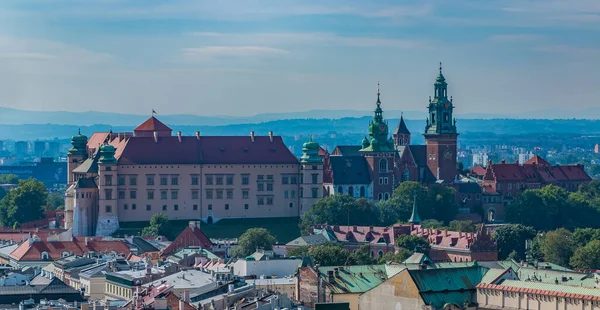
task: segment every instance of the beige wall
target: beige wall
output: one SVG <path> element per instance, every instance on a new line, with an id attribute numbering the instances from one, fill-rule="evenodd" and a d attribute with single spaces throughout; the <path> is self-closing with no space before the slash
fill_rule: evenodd
<path id="1" fill-rule="evenodd" d="M 333 294 L 332 301 L 333 302 L 345 302 L 349 303 L 350 307 L 350 310 L 359 310 L 359 298 L 360 294 Z"/>
<path id="2" fill-rule="evenodd" d="M 105 296 L 105 289 L 106 285 L 104 277 L 94 277 L 92 278 L 80 278 L 81 285 L 85 288 L 85 295 L 91 299 L 103 299 Z"/>
<path id="3" fill-rule="evenodd" d="M 108 300 L 128 300 L 132 298 L 133 296 L 133 290 L 129 287 L 122 286 L 109 282 L 104 282 L 106 283 L 105 288 L 105 298 Z"/>
<path id="4" fill-rule="evenodd" d="M 378 286 L 360 296 L 359 301 L 359 310 L 374 309 L 391 309 L 414 310 L 419 310 L 423 309 L 424 304 L 421 298 L 417 287 L 408 273 L 407 270 L 404 270 L 394 276 Z"/>

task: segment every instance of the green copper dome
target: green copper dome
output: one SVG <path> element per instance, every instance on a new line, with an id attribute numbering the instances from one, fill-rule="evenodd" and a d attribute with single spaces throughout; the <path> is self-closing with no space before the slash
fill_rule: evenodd
<path id="1" fill-rule="evenodd" d="M 370 139 L 363 139 L 361 152 L 386 152 L 394 150 L 394 144 L 389 135 L 389 128 L 387 122 L 383 118 L 383 111 L 381 107 L 381 101 L 380 97 L 379 84 L 378 85 L 376 107 L 373 119 L 369 123 L 368 134 Z"/>
<path id="2" fill-rule="evenodd" d="M 319 144 L 313 141 L 312 140 L 312 136 L 311 134 L 309 141 L 304 143 L 303 146 L 302 150 L 303 154 L 300 159 L 301 164 L 302 163 L 322 163 L 323 161 L 320 155 L 319 154 L 319 148 L 320 150 Z"/>
<path id="3" fill-rule="evenodd" d="M 370 146 L 369 140 L 365 137 L 364 137 L 362 141 L 362 148 L 364 149 Z"/>
<path id="4" fill-rule="evenodd" d="M 72 146 L 73 147 L 69 149 L 68 154 L 73 155 L 85 155 L 87 152 L 86 148 L 88 140 L 86 136 L 81 134 L 79 130 L 77 135 L 72 136 L 71 142 Z"/>
<path id="5" fill-rule="evenodd" d="M 99 155 L 100 157 L 98 162 L 102 164 L 110 164 L 117 163 L 117 161 L 115 157 L 114 157 L 116 150 L 116 148 L 111 145 L 105 144 L 100 147 L 99 151 Z"/>

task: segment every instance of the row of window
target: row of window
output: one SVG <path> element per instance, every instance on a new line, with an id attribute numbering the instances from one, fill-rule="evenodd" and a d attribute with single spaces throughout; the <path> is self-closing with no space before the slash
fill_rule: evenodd
<path id="1" fill-rule="evenodd" d="M 206 185 L 234 185 L 234 174 L 221 174 L 211 175 L 213 174 L 205 176 Z M 128 185 L 133 186 L 137 186 L 137 175 L 118 175 L 117 186 L 123 186 Z M 169 178 L 170 180 L 170 185 L 179 185 L 179 175 L 159 175 L 159 185 L 164 186 L 169 185 Z M 298 176 L 294 175 L 283 175 L 281 181 L 282 184 L 298 184 Z M 257 182 L 265 182 L 274 181 L 273 175 L 257 175 Z M 151 186 L 156 185 L 155 180 L 155 175 L 146 175 L 146 185 Z M 113 186 L 113 175 L 104 175 L 104 184 L 107 186 Z M 250 174 L 241 174 L 241 181 L 242 185 L 249 185 Z M 191 185 L 199 185 L 199 175 L 191 175 Z M 311 174 L 312 184 L 318 184 L 318 174 Z M 300 175 L 301 181 L 302 183 L 302 175 Z"/>
<path id="2" fill-rule="evenodd" d="M 206 199 L 234 199 L 234 189 L 229 189 L 225 190 L 219 189 L 214 190 L 210 189 L 205 191 Z M 284 193 L 284 198 L 296 198 L 296 190 L 286 190 Z M 165 200 L 169 199 L 169 191 L 165 190 L 160 190 L 160 200 Z M 175 190 L 170 190 L 170 199 L 175 200 L 179 199 L 179 191 Z M 105 199 L 110 200 L 113 198 L 112 194 L 113 190 L 111 189 L 104 189 Z M 151 200 L 155 200 L 155 192 L 152 190 L 148 190 L 146 199 Z M 137 199 L 137 190 L 129 190 L 129 199 Z M 191 190 L 191 199 L 199 199 L 199 190 Z M 249 189 L 244 189 L 241 191 L 242 195 L 242 199 L 249 199 Z M 126 191 L 118 191 L 118 199 L 122 200 L 126 199 Z M 318 188 L 312 188 L 312 198 L 318 198 Z M 272 184 L 267 184 L 266 188 L 268 192 L 273 191 Z M 264 188 L 259 185 L 258 191 L 264 191 Z M 303 192 L 300 190 L 300 198 L 303 198 Z M 364 197 L 364 194 L 360 197 Z"/>
<path id="3" fill-rule="evenodd" d="M 273 196 L 258 196 L 257 199 L 257 205 L 274 205 L 274 201 Z M 123 207 L 124 210 L 137 210 L 137 205 L 135 204 L 127 205 L 129 204 L 124 204 Z M 112 213 L 112 205 L 106 205 L 105 208 L 106 213 Z M 169 205 L 162 205 L 161 211 L 169 211 Z M 173 205 L 172 208 L 173 211 L 179 211 L 179 205 Z M 152 211 L 152 205 L 146 205 L 146 211 Z M 224 209 L 229 211 L 230 204 L 224 204 Z M 208 204 L 207 207 L 208 210 L 213 210 L 213 204 Z M 198 205 L 193 205 L 193 211 L 198 211 Z M 249 204 L 244 204 L 244 209 L 249 209 Z M 291 208 L 293 207 L 293 203 L 289 203 L 289 207 Z"/>

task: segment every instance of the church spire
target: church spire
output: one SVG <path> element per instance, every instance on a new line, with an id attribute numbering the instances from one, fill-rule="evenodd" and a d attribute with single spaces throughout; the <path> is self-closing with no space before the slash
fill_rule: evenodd
<path id="1" fill-rule="evenodd" d="M 382 112 L 383 112 L 381 107 L 380 92 L 379 81 L 377 84 L 377 97 L 375 113 L 374 120 L 381 123 L 383 121 Z"/>
<path id="2" fill-rule="evenodd" d="M 416 202 L 417 195 L 415 193 L 413 200 L 413 207 L 412 214 L 409 220 L 409 223 L 413 224 L 417 224 L 421 223 L 421 220 L 418 213 Z"/>

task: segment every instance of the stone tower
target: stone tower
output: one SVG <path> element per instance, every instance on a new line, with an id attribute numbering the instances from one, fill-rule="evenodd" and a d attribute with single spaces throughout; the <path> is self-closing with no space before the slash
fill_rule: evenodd
<path id="1" fill-rule="evenodd" d="M 376 200 L 385 200 L 392 196 L 394 188 L 394 162 L 396 152 L 393 139 L 389 135 L 388 123 L 384 121 L 382 114 L 379 86 L 378 84 L 376 107 L 373 120 L 370 122 L 368 131 L 370 139 L 364 138 L 362 144 L 362 148 L 360 152 L 365 158 L 369 166 L 370 174 L 370 178 L 373 182 L 373 198 Z"/>
<path id="2" fill-rule="evenodd" d="M 429 113 L 424 134 L 427 148 L 427 162 L 430 170 L 437 180 L 442 180 L 445 182 L 453 182 L 457 175 L 457 140 L 458 134 L 456 128 L 456 121 L 453 117 L 453 111 L 454 107 L 452 98 L 448 99 L 447 84 L 442 72 L 442 67 L 440 62 L 439 74 L 434 84 L 434 98 L 429 100 Z"/>
<path id="3" fill-rule="evenodd" d="M 402 115 L 400 121 L 398 125 L 394 131 L 393 136 L 395 146 L 403 146 L 410 145 L 411 134 L 406 125 Z"/>
<path id="4" fill-rule="evenodd" d="M 68 175 L 68 184 L 72 184 L 75 180 L 74 178 L 73 171 L 75 169 L 83 163 L 88 157 L 87 152 L 87 144 L 88 140 L 86 136 L 81 134 L 80 130 L 77 135 L 73 136 L 71 140 L 72 147 L 68 151 L 67 155 L 68 159 L 67 167 Z"/>
<path id="5" fill-rule="evenodd" d="M 117 159 L 114 157 L 116 149 L 112 145 L 105 144 L 100 147 L 98 154 L 98 189 L 99 191 L 98 220 L 96 228 L 96 236 L 108 236 L 115 232 L 119 227 L 117 200 Z"/>
<path id="6" fill-rule="evenodd" d="M 319 153 L 319 144 L 313 141 L 311 136 L 309 141 L 303 144 L 302 155 L 300 159 L 300 175 L 301 180 L 300 185 L 300 204 L 299 213 L 301 215 L 309 210 L 310 206 L 323 197 L 323 190 L 322 186 L 323 182 L 323 160 Z"/>

